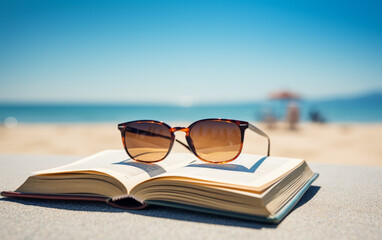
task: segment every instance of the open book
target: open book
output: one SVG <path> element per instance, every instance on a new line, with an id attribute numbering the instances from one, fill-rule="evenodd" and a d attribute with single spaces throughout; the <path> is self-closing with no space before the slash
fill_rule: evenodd
<path id="1" fill-rule="evenodd" d="M 172 153 L 163 161 L 153 164 L 140 163 L 128 158 L 124 151 L 116 150 L 107 150 L 64 166 L 37 172 L 30 176 L 15 192 L 2 192 L 2 196 L 60 199 L 105 201 L 111 205 L 129 209 L 143 208 L 150 204 L 177 207 L 255 220 L 270 222 L 279 222 L 290 211 L 313 181 L 317 178 L 318 174 L 313 173 L 304 160 L 298 159 L 275 157 L 266 157 L 248 154 L 242 154 L 234 161 L 228 164 L 209 164 L 199 160 L 193 154 L 183 153 Z"/>

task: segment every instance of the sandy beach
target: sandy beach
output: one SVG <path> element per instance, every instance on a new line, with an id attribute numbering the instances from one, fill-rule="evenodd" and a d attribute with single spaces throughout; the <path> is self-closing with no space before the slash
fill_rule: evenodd
<path id="1" fill-rule="evenodd" d="M 382 134 L 382 124 L 329 124 L 323 125 L 307 124 L 301 124 L 297 131 L 290 131 L 284 125 L 279 125 L 274 129 L 267 129 L 265 125 L 254 123 L 269 134 L 271 141 L 271 155 L 288 157 L 303 158 L 310 162 L 315 162 L 335 164 L 365 165 L 372 166 L 382 166 L 382 148 L 381 144 Z M 21 124 L 14 128 L 0 127 L 0 154 L 57 155 L 65 155 L 86 156 L 107 149 L 123 149 L 120 134 L 115 124 L 104 123 L 106 124 Z M 247 153 L 266 154 L 266 141 L 251 131 L 246 131 L 243 152 Z M 174 144 L 173 151 L 188 151 L 179 144 Z M 172 122 L 171 126 L 188 126 L 188 123 L 177 124 Z M 176 133 L 178 139 L 184 139 L 184 133 Z"/>

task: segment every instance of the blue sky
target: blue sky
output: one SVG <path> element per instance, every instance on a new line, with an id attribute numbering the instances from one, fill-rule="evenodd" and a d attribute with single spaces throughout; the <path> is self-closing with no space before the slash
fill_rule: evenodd
<path id="1" fill-rule="evenodd" d="M 319 98 L 358 93 L 382 88 L 382 1 L 291 1 L 272 0 L 264 1 L 70 1 L 66 0 L 32 1 L 1 0 L 0 8 L 0 102 L 69 102 L 162 103 L 235 102 L 264 99 L 272 90 L 291 89 L 308 98 Z"/>

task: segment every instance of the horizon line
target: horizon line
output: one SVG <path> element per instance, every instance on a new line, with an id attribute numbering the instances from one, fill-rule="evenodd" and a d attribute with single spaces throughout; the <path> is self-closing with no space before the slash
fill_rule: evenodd
<path id="1" fill-rule="evenodd" d="M 80 106 L 87 106 L 91 105 L 96 106 L 130 106 L 162 106 L 185 107 L 206 106 L 231 105 L 252 104 L 265 103 L 263 102 L 275 101 L 268 98 L 261 99 L 255 99 L 229 100 L 203 101 L 195 101 L 183 102 L 179 100 L 174 103 L 174 101 L 159 101 L 161 100 L 140 101 L 132 100 L 134 101 L 122 100 L 124 101 L 112 100 L 106 100 L 102 101 L 96 100 L 31 100 L 0 100 L 0 106 L 13 105 L 30 105 L 55 106 L 59 105 L 66 106 L 71 106 L 75 105 Z M 382 89 L 372 90 L 349 94 L 333 95 L 321 97 L 303 97 L 297 101 L 303 102 L 306 101 L 322 101 L 344 99 L 350 99 L 363 97 L 367 96 L 378 95 L 382 95 Z"/>

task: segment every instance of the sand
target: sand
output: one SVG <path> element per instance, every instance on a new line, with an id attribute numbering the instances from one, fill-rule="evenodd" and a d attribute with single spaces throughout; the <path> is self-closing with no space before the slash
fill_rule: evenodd
<path id="1" fill-rule="evenodd" d="M 323 125 L 315 124 L 300 124 L 298 130 L 294 131 L 288 130 L 286 126 L 280 124 L 274 129 L 267 129 L 264 125 L 254 123 L 268 133 L 271 139 L 271 155 L 298 158 L 303 158 L 310 162 L 337 164 L 364 165 L 373 166 L 382 166 L 382 124 L 327 124 Z M 21 124 L 14 128 L 0 127 L 0 154 L 47 155 L 67 155 L 86 156 L 107 149 L 123 149 L 120 133 L 115 124 Z M 243 152 L 247 153 L 266 154 L 266 140 L 247 129 L 244 144 Z M 174 143 L 173 151 L 187 151 L 183 146 Z M 179 140 L 184 139 L 184 133 L 180 132 L 175 134 Z M 171 122 L 172 126 L 178 125 Z M 180 126 L 188 126 L 184 123 Z"/>

